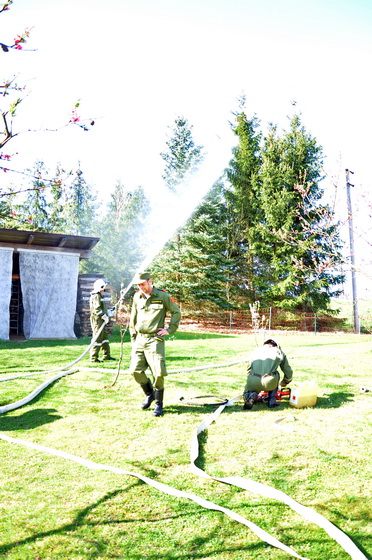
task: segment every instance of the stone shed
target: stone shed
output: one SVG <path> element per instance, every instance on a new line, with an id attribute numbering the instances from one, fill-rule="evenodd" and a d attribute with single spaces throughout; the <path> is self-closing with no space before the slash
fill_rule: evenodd
<path id="1" fill-rule="evenodd" d="M 28 339 L 55 339 L 76 338 L 76 336 L 89 336 L 91 332 L 87 320 L 87 312 L 89 322 L 89 310 L 86 305 L 86 294 L 91 291 L 94 281 L 98 278 L 102 278 L 103 274 L 83 275 L 79 276 L 79 260 L 91 258 L 91 251 L 100 238 L 40 232 L 0 229 L 0 339 L 8 340 L 13 336 L 23 336 Z M 105 298 L 111 299 L 108 291 Z M 83 289 L 84 297 L 78 291 Z"/>

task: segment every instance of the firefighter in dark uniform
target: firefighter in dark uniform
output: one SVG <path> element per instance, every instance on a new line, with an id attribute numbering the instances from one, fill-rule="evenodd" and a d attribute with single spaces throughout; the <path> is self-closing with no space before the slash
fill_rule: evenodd
<path id="1" fill-rule="evenodd" d="M 104 291 L 107 285 L 105 281 L 101 279 L 94 281 L 93 289 L 90 295 L 90 318 L 93 336 L 91 337 L 94 338 L 101 327 L 103 323 L 107 324 L 111 310 L 109 312 L 103 297 Z M 94 343 L 90 351 L 90 362 L 100 362 L 99 358 L 98 358 L 100 350 L 102 349 L 102 356 L 103 360 L 115 360 L 110 355 L 110 349 L 107 330 L 105 325 Z"/>
<path id="2" fill-rule="evenodd" d="M 140 384 L 146 396 L 145 400 L 140 407 L 147 410 L 155 399 L 154 416 L 160 416 L 163 412 L 164 378 L 167 374 L 165 362 L 165 349 L 164 336 L 173 334 L 179 326 L 181 315 L 180 309 L 168 293 L 153 286 L 151 277 L 149 273 L 138 273 L 133 282 L 138 285 L 139 290 L 134 294 L 129 327 L 132 344 L 132 351 L 130 367 L 130 371 L 136 382 Z M 150 369 L 154 382 L 152 383 L 145 373 L 146 369 Z M 170 316 L 169 325 L 165 329 L 165 319 L 168 312 Z"/>
<path id="3" fill-rule="evenodd" d="M 280 383 L 281 387 L 287 386 L 292 381 L 293 372 L 290 366 L 286 355 L 275 340 L 269 338 L 262 347 L 253 350 L 250 356 L 247 368 L 247 379 L 243 394 L 244 398 L 244 410 L 251 410 L 259 392 L 264 391 L 268 391 L 268 408 L 274 408 L 280 405 L 276 401 L 276 395 L 280 379 L 280 375 L 278 371 L 278 366 L 285 375 Z"/>

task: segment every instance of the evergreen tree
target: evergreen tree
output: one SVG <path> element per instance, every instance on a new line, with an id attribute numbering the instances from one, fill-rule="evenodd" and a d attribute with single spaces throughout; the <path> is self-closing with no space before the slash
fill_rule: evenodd
<path id="1" fill-rule="evenodd" d="M 29 170 L 34 178 L 32 182 L 32 188 L 27 191 L 26 199 L 21 208 L 18 207 L 19 220 L 23 222 L 24 229 L 29 229 L 47 232 L 52 230 L 49 220 L 47 195 L 45 179 L 47 177 L 48 173 L 43 162 L 40 161 L 36 162 L 33 172 Z"/>
<path id="2" fill-rule="evenodd" d="M 262 184 L 260 203 L 264 213 L 264 221 L 260 224 L 262 237 L 266 240 L 262 253 L 262 259 L 266 263 L 267 285 L 261 298 L 271 305 L 279 305 L 285 308 L 292 308 L 316 311 L 327 307 L 331 297 L 339 293 L 335 287 L 343 281 L 342 275 L 333 274 L 329 265 L 331 257 L 335 264 L 341 261 L 340 246 L 337 224 L 334 223 L 331 209 L 320 201 L 324 193 L 319 184 L 323 178 L 322 169 L 323 157 L 322 150 L 313 137 L 303 127 L 299 116 L 295 115 L 290 122 L 290 130 L 282 138 L 278 137 L 276 127 L 271 127 L 262 152 L 263 162 L 261 174 Z"/>
<path id="3" fill-rule="evenodd" d="M 230 281 L 231 298 L 239 305 L 247 306 L 249 301 L 256 301 L 259 292 L 258 279 L 261 272 L 259 255 L 262 241 L 258 233 L 257 226 L 264 217 L 259 203 L 261 155 L 260 149 L 261 135 L 257 130 L 260 122 L 255 116 L 248 120 L 244 109 L 245 98 L 241 103 L 240 111 L 235 114 L 236 121 L 232 126 L 234 132 L 238 139 L 238 144 L 233 150 L 233 158 L 230 162 L 226 174 L 230 186 L 226 191 L 227 218 L 229 223 L 226 251 L 228 258 L 234 261 L 234 267 Z"/>
<path id="4" fill-rule="evenodd" d="M 0 186 L 0 227 L 7 229 L 18 229 L 18 217 L 15 205 L 16 201 L 16 195 L 11 193 L 7 188 L 6 194 Z"/>
<path id="5" fill-rule="evenodd" d="M 71 185 L 64 190 L 63 197 L 63 211 L 62 216 L 65 223 L 66 230 L 69 234 L 82 235 L 87 235 L 91 234 L 94 228 L 95 213 L 97 208 L 97 199 L 96 194 L 92 192 L 92 188 L 86 183 L 84 176 L 79 163 L 78 168 L 75 173 Z M 58 189 L 56 184 L 55 197 L 62 195 Z"/>
<path id="6" fill-rule="evenodd" d="M 133 191 L 128 191 L 120 181 L 118 181 L 112 194 L 108 206 L 107 213 L 97 227 L 97 233 L 100 237 L 100 241 L 95 248 L 93 256 L 89 261 L 85 262 L 83 267 L 84 271 L 100 271 L 109 279 L 115 298 L 119 297 L 121 285 L 128 286 L 137 268 L 143 260 L 145 248 L 143 244 L 143 233 L 145 229 L 145 219 L 149 212 L 150 205 L 142 187 L 139 187 Z"/>
<path id="7" fill-rule="evenodd" d="M 166 144 L 168 148 L 168 152 L 162 152 L 161 156 L 165 163 L 165 169 L 162 177 L 169 189 L 173 192 L 179 191 L 192 173 L 196 171 L 203 159 L 202 146 L 195 145 L 192 132 L 193 128 L 183 116 L 175 118 L 174 127 L 170 127 L 171 131 L 171 135 Z"/>
<path id="8" fill-rule="evenodd" d="M 226 247 L 226 209 L 223 184 L 219 181 L 212 188 L 185 226 L 175 234 L 151 265 L 151 272 L 156 280 L 156 285 L 166 289 L 184 306 L 189 309 L 209 309 L 213 310 L 230 307 L 227 285 L 230 274 L 230 263 L 223 248 Z"/>
<path id="9" fill-rule="evenodd" d="M 67 228 L 64 212 L 65 192 L 64 173 L 65 173 L 60 164 L 57 164 L 55 174 L 50 186 L 50 193 L 51 201 L 49 205 L 49 219 L 53 232 L 60 233 L 66 232 Z"/>

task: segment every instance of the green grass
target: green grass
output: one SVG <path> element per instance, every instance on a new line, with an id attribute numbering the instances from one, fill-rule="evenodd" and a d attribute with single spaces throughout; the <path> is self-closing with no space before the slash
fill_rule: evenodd
<path id="1" fill-rule="evenodd" d="M 321 388 L 316 408 L 295 409 L 285 402 L 278 410 L 270 410 L 262 404 L 255 405 L 252 411 L 243 411 L 241 402 L 226 408 L 208 430 L 200 435 L 199 466 L 214 477 L 242 476 L 273 486 L 326 517 L 348 535 L 369 559 L 372 555 L 371 509 L 372 467 L 370 458 L 372 393 L 361 393 L 361 386 L 372 387 L 371 357 L 372 348 L 370 335 L 276 333 L 293 367 L 296 381 L 315 380 Z M 88 469 L 73 462 L 0 440 L 1 472 L 0 558 L 12 560 L 162 559 L 229 560 L 278 560 L 290 558 L 287 554 L 264 543 L 246 527 L 218 512 L 206 510 L 193 502 L 164 494 L 133 477 Z M 211 412 L 210 408 L 182 404 L 178 398 L 207 394 L 231 397 L 241 394 L 245 380 L 245 365 L 169 374 L 166 380 L 164 417 L 154 418 L 152 412 L 138 409 L 144 395 L 130 376 L 123 370 L 115 386 L 110 387 L 116 371 L 110 363 L 104 365 L 105 371 L 80 371 L 55 382 L 28 405 L 0 416 L 0 433 L 64 451 L 95 461 L 147 476 L 181 490 L 193 493 L 239 513 L 311 560 L 346 559 L 350 556 L 319 527 L 308 522 L 280 502 L 194 475 L 189 469 L 190 441 L 197 427 Z M 186 369 L 214 363 L 219 364 L 245 359 L 255 344 L 255 336 L 190 333 L 180 331 L 167 342 L 167 370 Z M 45 370 L 65 365 L 78 357 L 89 343 L 89 338 L 72 341 L 0 342 L 0 373 L 3 377 L 20 372 Z M 39 375 L 0 383 L 0 406 L 21 399 L 50 376 Z M 112 354 L 118 358 L 120 342 L 117 332 L 111 339 Z M 122 369 L 128 368 L 130 345 L 126 336 Z M 77 366 L 90 367 L 86 356 Z M 285 420 L 276 425 L 274 420 L 284 416 Z"/>
<path id="2" fill-rule="evenodd" d="M 361 333 L 372 333 L 372 300 L 362 300 L 361 298 L 358 302 L 358 310 L 360 327 Z M 347 319 L 345 326 L 353 330 L 354 326 L 354 317 L 353 300 L 345 300 L 341 298 L 332 298 L 331 308 L 339 310 L 339 316 Z"/>

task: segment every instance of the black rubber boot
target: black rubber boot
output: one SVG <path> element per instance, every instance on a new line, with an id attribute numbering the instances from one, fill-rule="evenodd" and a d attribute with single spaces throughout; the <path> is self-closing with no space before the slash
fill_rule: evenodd
<path id="1" fill-rule="evenodd" d="M 276 397 L 277 389 L 273 390 L 268 392 L 268 407 L 271 408 L 275 408 L 280 406 L 280 404 L 276 402 Z"/>
<path id="2" fill-rule="evenodd" d="M 155 389 L 155 403 L 154 416 L 161 416 L 163 413 L 163 401 L 164 389 Z"/>
<path id="3" fill-rule="evenodd" d="M 147 397 L 141 405 L 142 410 L 144 410 L 148 409 L 155 398 L 155 394 L 153 388 L 153 387 L 150 381 L 148 381 L 145 385 L 141 385 L 142 389 Z"/>
<path id="4" fill-rule="evenodd" d="M 251 392 L 249 393 L 248 394 L 244 404 L 243 407 L 244 410 L 251 410 L 258 396 L 259 395 L 255 392 Z"/>

